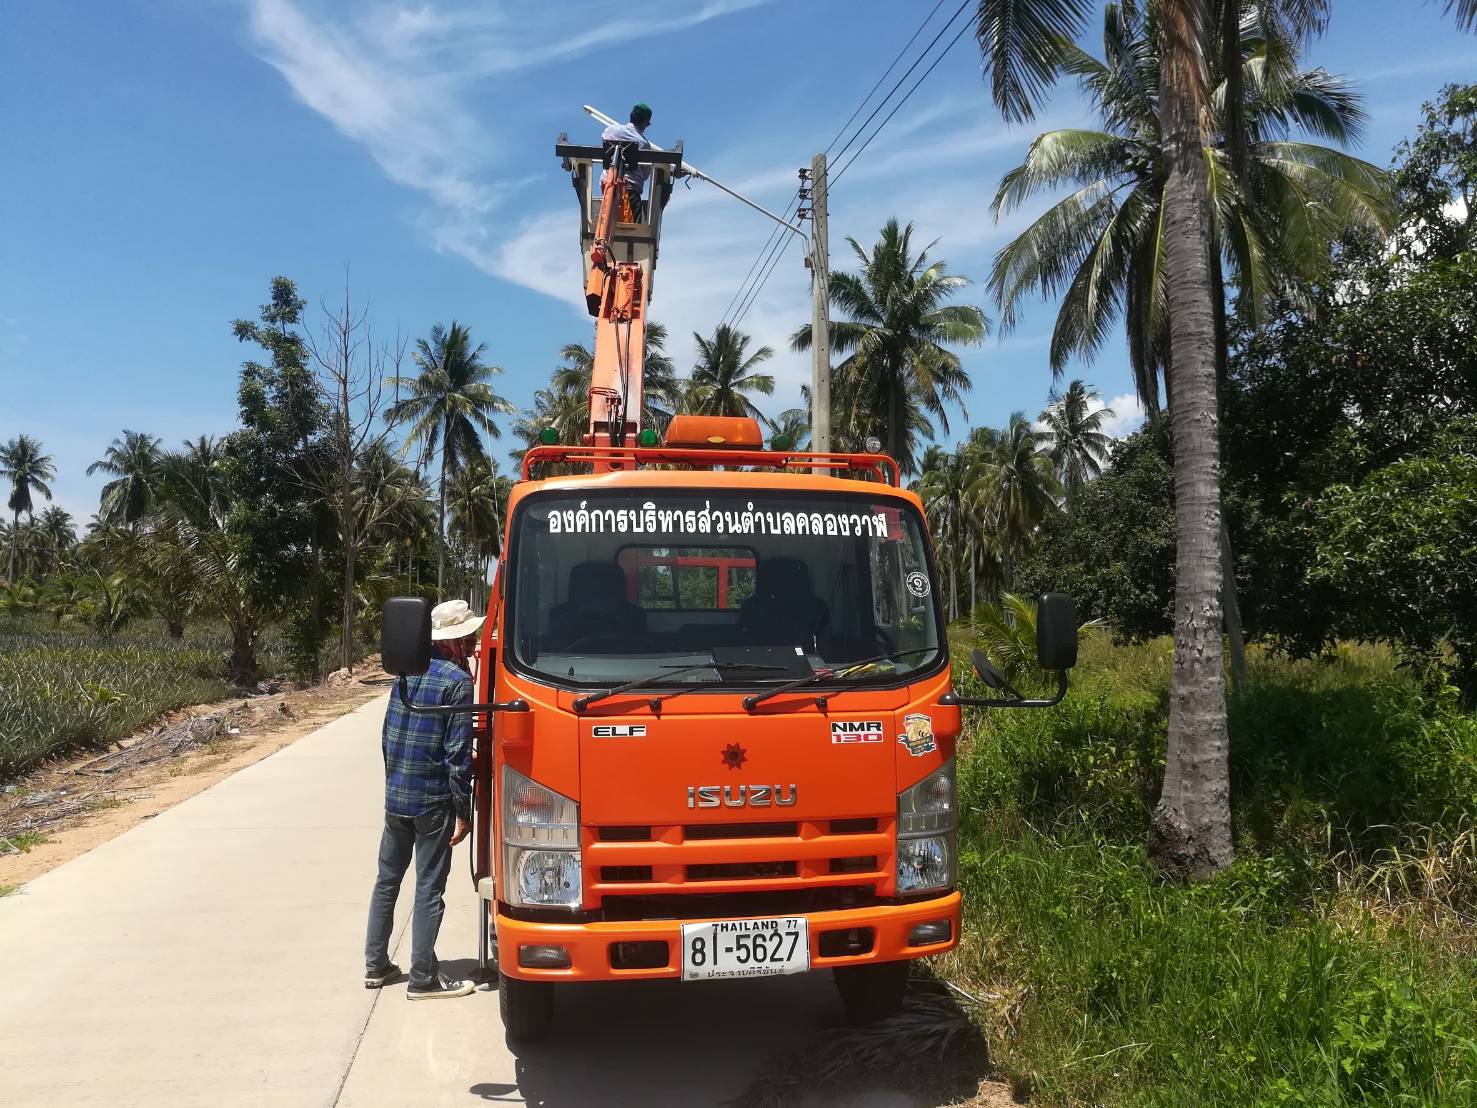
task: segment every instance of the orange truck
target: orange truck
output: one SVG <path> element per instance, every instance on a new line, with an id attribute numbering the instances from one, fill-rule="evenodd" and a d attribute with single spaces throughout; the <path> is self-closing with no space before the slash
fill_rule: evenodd
<path id="1" fill-rule="evenodd" d="M 763 440 L 753 419 L 676 416 L 659 436 L 641 426 L 641 338 L 664 205 L 681 152 L 559 145 L 579 193 L 588 300 L 597 325 L 589 427 L 578 444 L 545 440 L 528 451 L 508 505 L 505 541 L 479 649 L 474 759 L 473 877 L 480 896 L 484 966 L 496 963 L 505 1032 L 516 1043 L 547 1031 L 562 984 L 666 977 L 688 982 L 830 970 L 852 1021 L 869 1023 L 898 1009 L 912 960 L 952 950 L 959 938 L 954 757 L 966 704 L 1035 708 L 1059 702 L 1076 655 L 1076 616 L 1067 597 L 1048 593 L 1038 609 L 1038 662 L 1060 673 L 1055 698 L 1026 700 L 980 655 L 975 668 L 1000 696 L 978 701 L 956 697 L 926 520 L 917 495 L 901 487 L 896 463 L 882 454 L 803 453 Z M 387 671 L 401 677 L 426 671 L 430 656 L 430 601 L 395 597 L 385 607 L 382 646 Z M 633 159 L 650 175 L 650 199 L 623 196 Z"/>

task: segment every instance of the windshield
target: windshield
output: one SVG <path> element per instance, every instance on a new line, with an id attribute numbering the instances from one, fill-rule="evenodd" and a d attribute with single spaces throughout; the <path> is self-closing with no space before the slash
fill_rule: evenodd
<path id="1" fill-rule="evenodd" d="M 520 507 L 513 538 L 510 653 L 516 666 L 565 685 L 607 685 L 659 674 L 652 684 L 688 685 L 719 681 L 757 686 L 885 654 L 918 651 L 848 679 L 848 683 L 891 683 L 934 667 L 939 659 L 939 628 L 921 523 L 914 509 L 898 501 L 852 494 L 801 497 L 745 490 L 687 492 L 647 489 L 625 494 L 535 496 Z M 718 660 L 718 670 L 696 664 Z"/>

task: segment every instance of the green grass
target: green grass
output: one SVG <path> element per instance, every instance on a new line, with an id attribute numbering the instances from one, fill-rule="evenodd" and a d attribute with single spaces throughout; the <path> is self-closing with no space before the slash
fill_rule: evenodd
<path id="1" fill-rule="evenodd" d="M 1345 649 L 1333 661 L 1296 663 L 1253 655 L 1253 688 L 1232 706 L 1233 800 L 1239 861 L 1214 881 L 1187 888 L 1159 879 L 1141 848 L 1162 772 L 1169 657 L 1163 642 L 1118 649 L 1102 641 L 1087 645 L 1068 700 L 1056 710 L 999 712 L 972 721 L 960 768 L 962 882 L 967 895 L 963 944 L 945 966 L 965 987 L 1011 999 L 987 1024 L 997 1064 L 1044 1104 L 1163 1105 L 1477 1105 L 1477 941 L 1469 926 L 1477 905 L 1477 725 L 1447 697 L 1429 697 L 1397 671 L 1386 651 Z"/>

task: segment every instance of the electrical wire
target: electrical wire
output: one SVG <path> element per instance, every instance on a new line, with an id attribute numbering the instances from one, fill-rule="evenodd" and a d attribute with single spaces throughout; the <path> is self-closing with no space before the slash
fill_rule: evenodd
<path id="1" fill-rule="evenodd" d="M 838 161 L 844 156 L 851 146 L 897 91 L 943 36 L 950 30 L 954 23 L 970 4 L 972 0 L 964 0 L 930 42 L 877 105 L 869 116 L 853 134 L 846 144 L 836 156 Z M 971 21 L 966 18 L 965 27 L 969 26 Z"/>
<path id="2" fill-rule="evenodd" d="M 785 250 L 775 240 L 785 233 L 784 228 L 775 227 L 759 250 L 724 312 L 720 322 L 737 324 L 745 314 Z M 944 0 L 936 0 L 935 4 L 842 126 L 838 130 L 824 152 L 829 157 L 836 144 L 943 6 Z M 968 5 L 966 0 L 949 18 L 935 37 L 847 142 L 837 157 L 841 157 L 888 101 Z M 785 209 L 782 218 L 788 220 L 792 212 L 800 207 L 798 194 Z"/>
<path id="3" fill-rule="evenodd" d="M 827 188 L 834 186 L 863 153 L 886 125 L 892 119 L 929 75 L 971 28 L 971 21 L 967 19 L 954 38 L 934 60 L 891 111 L 876 128 L 857 151 L 828 181 Z"/>

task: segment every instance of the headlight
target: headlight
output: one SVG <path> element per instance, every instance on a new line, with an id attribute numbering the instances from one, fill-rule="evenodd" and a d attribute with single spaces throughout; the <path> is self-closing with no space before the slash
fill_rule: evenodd
<path id="1" fill-rule="evenodd" d="M 953 884 L 952 849 L 952 835 L 898 840 L 897 889 L 900 894 L 947 887 Z"/>
<path id="2" fill-rule="evenodd" d="M 516 902 L 528 906 L 579 908 L 581 903 L 581 864 L 579 851 L 527 850 L 509 847 L 505 852 L 511 863 L 509 872 L 516 885 Z"/>
<path id="3" fill-rule="evenodd" d="M 524 776 L 510 766 L 504 766 L 502 784 L 502 819 L 504 894 L 510 903 L 521 906 L 579 908 L 582 902 L 582 879 L 578 803 Z"/>
<path id="4" fill-rule="evenodd" d="M 955 762 L 951 759 L 937 770 L 898 795 L 897 850 L 896 881 L 899 894 L 946 888 L 954 884 L 955 830 Z"/>

